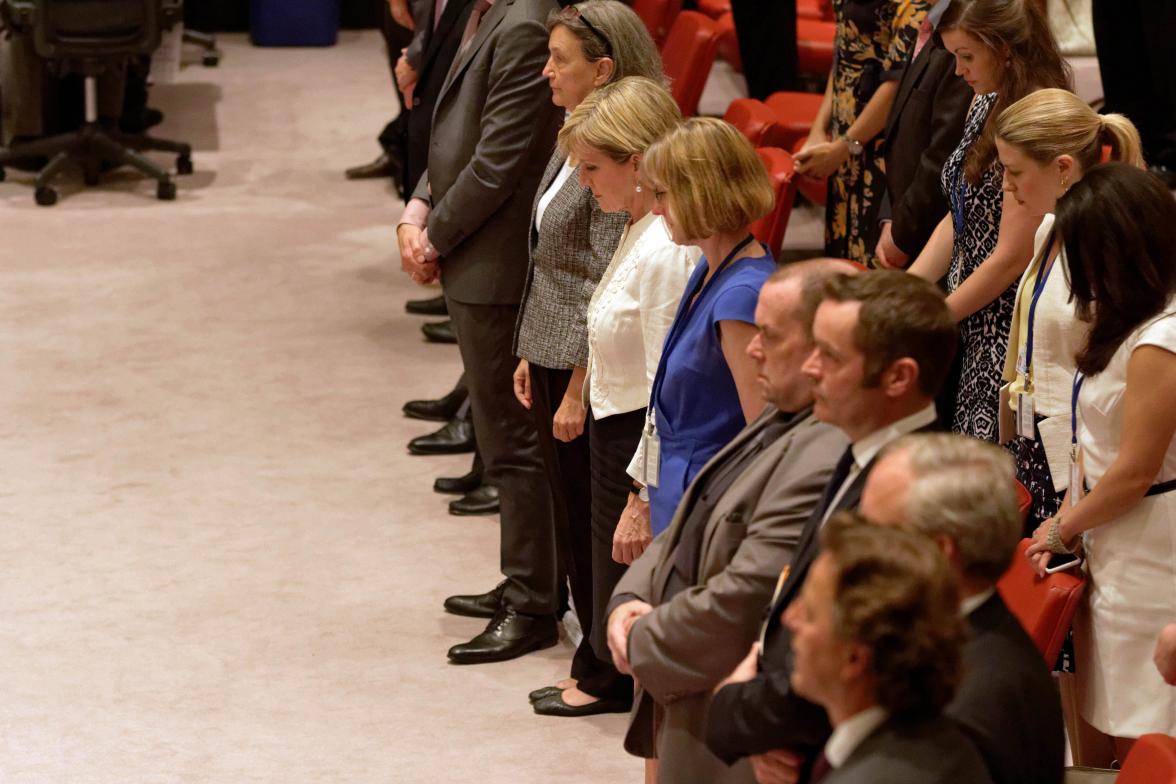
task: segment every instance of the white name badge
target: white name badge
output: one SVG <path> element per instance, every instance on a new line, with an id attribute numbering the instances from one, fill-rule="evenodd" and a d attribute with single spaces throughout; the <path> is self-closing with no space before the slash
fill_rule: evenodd
<path id="1" fill-rule="evenodd" d="M 1082 468 L 1082 457 L 1080 448 L 1071 448 L 1071 456 L 1069 478 L 1069 482 L 1070 502 L 1072 506 L 1079 501 L 1085 496 L 1084 475 Z"/>
<path id="2" fill-rule="evenodd" d="M 660 440 L 654 431 L 645 430 L 642 434 L 644 460 L 643 461 L 643 484 L 648 487 L 659 487 L 658 479 L 660 471 Z"/>
<path id="3" fill-rule="evenodd" d="M 1017 396 L 1017 435 L 1030 440 L 1034 440 L 1036 436 L 1035 427 L 1035 404 L 1033 396 L 1021 392 Z"/>

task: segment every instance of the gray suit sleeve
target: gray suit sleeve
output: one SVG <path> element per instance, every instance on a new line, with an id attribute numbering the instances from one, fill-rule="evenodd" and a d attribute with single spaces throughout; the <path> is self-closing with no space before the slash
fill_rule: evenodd
<path id="1" fill-rule="evenodd" d="M 818 425 L 799 433 L 766 482 L 766 489 L 746 521 L 747 531 L 728 566 L 703 584 L 684 591 L 634 624 L 630 639 L 630 662 L 641 685 L 661 704 L 715 687 L 747 654 L 783 566 L 790 562 L 805 524 L 820 499 L 843 445 L 833 429 Z M 720 525 L 740 524 L 724 520 Z"/>
<path id="2" fill-rule="evenodd" d="M 534 121 L 540 112 L 550 111 L 550 88 L 541 71 L 548 57 L 546 28 L 536 21 L 527 21 L 511 27 L 504 26 L 498 30 L 489 77 L 489 89 L 482 114 L 480 138 L 470 161 L 434 208 L 429 220 L 429 239 L 442 255 L 447 255 L 465 238 L 479 229 L 514 192 L 528 163 L 528 154 L 542 123 Z"/>

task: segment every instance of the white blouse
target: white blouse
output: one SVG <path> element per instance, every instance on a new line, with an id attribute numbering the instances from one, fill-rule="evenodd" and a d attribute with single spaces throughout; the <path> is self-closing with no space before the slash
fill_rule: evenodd
<path id="1" fill-rule="evenodd" d="M 673 321 L 687 282 L 701 255 L 700 248 L 675 245 L 661 217 L 650 213 L 628 227 L 590 302 L 587 316 L 589 349 L 586 396 L 596 419 L 640 409 L 647 405 L 666 335 Z"/>

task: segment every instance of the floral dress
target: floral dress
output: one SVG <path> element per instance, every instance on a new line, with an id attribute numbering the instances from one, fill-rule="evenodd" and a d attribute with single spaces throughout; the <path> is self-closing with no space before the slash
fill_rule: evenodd
<path id="1" fill-rule="evenodd" d="M 941 181 L 951 209 L 954 239 L 951 264 L 947 278 L 947 291 L 954 292 L 990 256 L 996 247 L 1003 205 L 1002 166 L 997 160 L 986 170 L 978 184 L 969 183 L 964 170 L 967 152 L 982 132 L 986 120 L 998 97 L 995 92 L 977 97 L 969 111 L 961 143 L 945 163 Z M 956 396 L 952 429 L 957 432 L 994 443 L 998 440 L 998 417 L 1000 392 L 1017 287 L 1015 282 L 995 300 L 960 322 L 960 381 Z"/>
<path id="2" fill-rule="evenodd" d="M 918 29 L 928 9 L 925 0 L 834 0 L 836 35 L 832 98 L 831 139 L 840 138 L 854 122 L 882 82 L 897 79 L 916 41 Z M 867 225 L 884 186 L 885 169 L 881 134 L 865 145 L 862 155 L 852 156 L 828 179 L 825 242 L 827 255 L 873 265 L 873 245 L 866 242 L 877 233 Z"/>

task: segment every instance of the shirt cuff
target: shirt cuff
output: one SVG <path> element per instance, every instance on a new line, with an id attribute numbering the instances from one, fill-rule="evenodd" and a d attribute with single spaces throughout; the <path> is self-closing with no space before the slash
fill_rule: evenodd
<path id="1" fill-rule="evenodd" d="M 427 225 L 431 208 L 425 200 L 414 198 L 409 201 L 397 225 L 409 224 L 424 229 Z"/>

